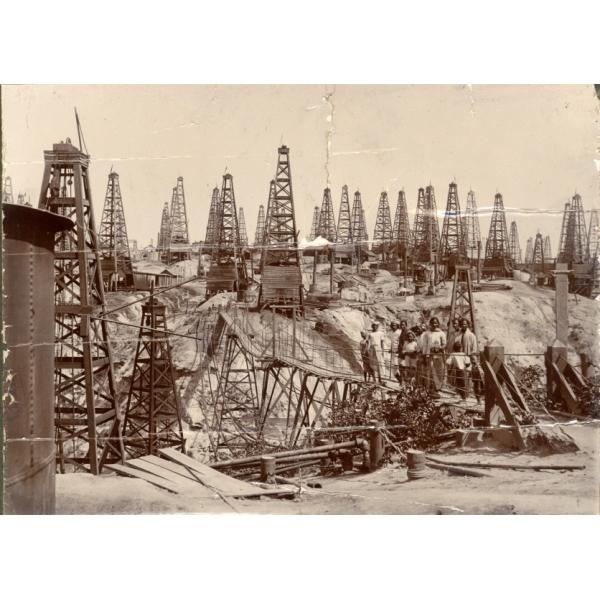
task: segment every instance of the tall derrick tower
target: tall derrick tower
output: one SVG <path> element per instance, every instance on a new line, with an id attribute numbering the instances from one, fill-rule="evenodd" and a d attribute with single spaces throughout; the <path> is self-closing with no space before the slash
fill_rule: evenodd
<path id="1" fill-rule="evenodd" d="M 168 258 L 168 252 L 170 236 L 170 214 L 169 205 L 166 201 L 163 206 L 160 229 L 157 242 L 157 249 L 163 262 L 167 262 Z"/>
<path id="2" fill-rule="evenodd" d="M 336 229 L 335 219 L 330 189 L 328 186 L 324 190 L 322 203 L 320 213 L 319 222 L 318 235 L 333 243 L 335 242 L 337 236 Z"/>
<path id="3" fill-rule="evenodd" d="M 465 229 L 462 218 L 457 190 L 457 183 L 451 182 L 449 188 L 447 202 L 442 229 L 439 252 L 439 260 L 447 264 L 449 268 L 449 274 L 453 274 L 453 265 L 463 263 L 467 256 L 465 236 Z"/>
<path id="4" fill-rule="evenodd" d="M 287 304 L 300 305 L 301 313 L 303 309 L 303 289 L 299 251 L 298 247 L 289 153 L 287 145 L 278 148 L 278 159 L 273 194 L 269 202 L 265 239 L 261 259 L 261 281 L 259 295 L 259 308 L 274 304 Z"/>
<path id="5" fill-rule="evenodd" d="M 388 255 L 392 248 L 392 226 L 390 210 L 387 192 L 383 191 L 380 196 L 375 224 L 372 249 L 373 253 L 381 254 L 382 261 L 387 260 Z"/>
<path id="6" fill-rule="evenodd" d="M 263 242 L 265 225 L 265 212 L 264 205 L 261 204 L 259 207 L 255 232 L 254 245 L 256 248 L 260 248 Z"/>
<path id="7" fill-rule="evenodd" d="M 14 203 L 13 193 L 12 180 L 10 176 L 4 178 L 2 193 L 2 203 Z"/>
<path id="8" fill-rule="evenodd" d="M 108 177 L 108 182 L 99 233 L 99 239 L 102 261 L 102 267 L 105 289 L 115 291 L 122 289 L 130 289 L 134 287 L 133 270 L 121 193 L 118 174 L 111 171 Z"/>
<path id="9" fill-rule="evenodd" d="M 342 186 L 342 192 L 338 217 L 336 245 L 337 243 L 335 254 L 337 259 L 348 264 L 354 264 L 356 254 L 352 234 L 352 223 L 347 185 Z"/>
<path id="10" fill-rule="evenodd" d="M 551 239 L 549 235 L 546 235 L 544 241 L 544 249 L 543 247 L 544 255 L 544 260 L 547 262 L 552 261 L 553 255 L 552 257 Z"/>
<path id="11" fill-rule="evenodd" d="M 244 214 L 243 207 L 238 208 L 238 221 L 239 235 L 240 243 L 242 247 L 248 247 L 248 238 L 247 231 Z"/>
<path id="12" fill-rule="evenodd" d="M 320 216 L 320 208 L 316 205 L 313 210 L 313 214 L 310 233 L 309 241 L 313 241 L 318 235 Z"/>
<path id="13" fill-rule="evenodd" d="M 561 223 L 561 230 L 559 240 L 559 248 L 557 256 L 557 262 L 561 262 L 561 259 L 564 253 L 567 236 L 568 223 L 569 219 L 570 211 L 570 202 L 566 202 L 564 206 L 563 216 Z"/>
<path id="14" fill-rule="evenodd" d="M 464 219 L 466 234 L 465 233 L 466 240 L 468 258 L 472 261 L 477 260 L 478 248 L 481 241 L 480 228 L 478 214 L 478 210 L 474 190 L 468 192 Z"/>
<path id="15" fill-rule="evenodd" d="M 417 208 L 413 232 L 413 260 L 421 262 L 433 262 L 433 253 L 437 252 L 439 245 L 439 225 L 437 217 L 437 209 L 435 199 L 434 187 L 430 185 L 424 189 L 419 187 L 418 194 Z"/>
<path id="16" fill-rule="evenodd" d="M 142 315 L 131 380 L 124 418 L 124 430 L 125 448 L 128 458 L 135 458 L 147 455 L 158 455 L 158 449 L 172 447 L 184 453 L 185 443 L 182 430 L 182 412 L 176 385 L 167 325 L 166 306 L 155 299 L 152 288 L 150 296 L 142 306 Z"/>
<path id="17" fill-rule="evenodd" d="M 105 464 L 122 461 L 124 454 L 116 392 L 112 353 L 107 324 L 102 318 L 105 312 L 105 302 L 99 244 L 93 210 L 89 177 L 89 156 L 71 144 L 68 137 L 66 143 L 62 142 L 53 145 L 53 149 L 44 152 L 44 172 L 39 201 L 39 208 L 70 218 L 75 224 L 74 228 L 56 235 L 54 267 L 55 279 L 55 360 L 54 374 L 56 395 L 55 410 L 57 461 L 60 472 L 66 472 L 67 466 L 98 474 Z"/>
<path id="18" fill-rule="evenodd" d="M 218 187 L 214 187 L 212 193 L 211 200 L 204 242 L 204 251 L 208 254 L 212 254 L 212 252 L 216 237 L 215 233 L 219 210 L 220 196 L 220 192 Z"/>
<path id="19" fill-rule="evenodd" d="M 398 256 L 402 256 L 406 252 L 407 252 L 411 244 L 411 232 L 406 199 L 404 190 L 399 191 L 397 204 L 392 234 L 392 238 L 397 250 Z"/>
<path id="20" fill-rule="evenodd" d="M 535 239 L 532 252 L 531 262 L 529 266 L 531 271 L 534 275 L 537 273 L 543 273 L 545 270 L 544 241 L 541 233 L 537 233 Z"/>
<path id="21" fill-rule="evenodd" d="M 580 194 L 575 194 L 569 204 L 565 206 L 565 213 L 563 217 L 563 227 L 561 233 L 561 245 L 557 261 L 571 265 L 585 262 L 588 244 L 584 210 Z"/>
<path id="22" fill-rule="evenodd" d="M 183 181 L 183 177 L 177 177 L 177 183 L 173 190 L 170 217 L 170 240 L 168 256 L 168 260 L 169 264 L 175 262 L 188 259 L 190 256 L 190 247 L 187 216 Z"/>
<path id="23" fill-rule="evenodd" d="M 337 235 L 336 242 L 344 244 L 351 244 L 353 239 L 352 234 L 352 224 L 348 191 L 348 186 L 344 185 L 342 188 L 342 192 L 339 211 L 337 229 Z"/>
<path id="24" fill-rule="evenodd" d="M 512 268 L 512 262 L 510 256 L 509 241 L 502 195 L 497 193 L 494 200 L 494 206 L 486 245 L 485 258 L 483 266 L 484 272 L 500 276 L 507 276 L 511 274 Z"/>
<path id="25" fill-rule="evenodd" d="M 511 224 L 510 229 L 509 250 L 511 259 L 514 266 L 520 265 L 522 262 L 522 254 L 519 239 L 517 225 L 516 221 L 512 221 Z"/>
<path id="26" fill-rule="evenodd" d="M 356 191 L 354 195 L 353 205 L 351 215 L 351 226 L 353 243 L 356 245 L 356 252 L 359 263 L 361 263 L 367 249 L 367 245 L 366 243 L 368 239 L 366 227 L 364 220 L 364 211 L 362 205 L 361 195 L 359 191 Z"/>
<path id="27" fill-rule="evenodd" d="M 224 174 L 219 205 L 215 226 L 215 239 L 211 256 L 210 268 L 207 276 L 206 293 L 207 298 L 219 292 L 226 291 L 242 292 L 247 288 L 248 280 L 242 250 L 233 183 L 233 178 L 231 174 Z"/>
<path id="28" fill-rule="evenodd" d="M 600 243 L 600 225 L 599 212 L 597 209 L 593 209 L 590 214 L 590 219 L 588 233 L 587 261 L 594 261 L 598 254 Z"/>

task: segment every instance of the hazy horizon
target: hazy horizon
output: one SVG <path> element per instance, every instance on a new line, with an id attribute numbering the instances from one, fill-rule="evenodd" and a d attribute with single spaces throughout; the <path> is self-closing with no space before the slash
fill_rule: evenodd
<path id="1" fill-rule="evenodd" d="M 598 168 L 599 104 L 592 85 L 541 86 L 306 85 L 209 86 L 205 85 L 149 86 L 2 86 L 2 108 L 4 175 L 12 178 L 14 194 L 26 192 L 37 207 L 43 169 L 43 151 L 67 137 L 77 141 L 73 107 L 77 106 L 91 160 L 91 180 L 96 220 L 100 220 L 108 176 L 111 166 L 119 174 L 129 237 L 143 247 L 157 236 L 163 203 L 169 201 L 178 176 L 183 176 L 191 241 L 203 240 L 213 186 L 220 187 L 223 173 L 233 174 L 237 206 L 244 208 L 249 239 L 253 240 L 259 203 L 266 206 L 270 179 L 274 176 L 278 145 L 289 145 L 297 224 L 301 238 L 309 234 L 314 205 L 320 205 L 324 187 L 330 186 L 337 220 L 342 185 L 348 184 L 350 199 L 357 188 L 361 192 L 371 239 L 381 190 L 387 190 L 393 219 L 399 189 L 405 189 L 412 225 L 418 188 L 434 184 L 441 225 L 449 183 L 456 180 L 462 209 L 469 189 L 475 190 L 480 216 L 481 235 L 486 236 L 495 192 L 503 193 L 508 227 L 516 218 L 522 247 L 538 230 L 551 236 L 553 254 L 557 249 L 563 207 L 576 190 L 582 196 L 586 211 L 600 207 Z"/>

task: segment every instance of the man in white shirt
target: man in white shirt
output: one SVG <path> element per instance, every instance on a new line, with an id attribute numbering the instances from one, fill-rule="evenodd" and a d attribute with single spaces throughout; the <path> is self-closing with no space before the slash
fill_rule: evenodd
<path id="1" fill-rule="evenodd" d="M 440 398 L 439 392 L 442 387 L 444 379 L 445 369 L 444 351 L 447 342 L 445 333 L 441 330 L 439 321 L 436 317 L 432 317 L 429 323 L 431 328 L 426 333 L 424 338 L 422 351 L 426 361 L 427 367 L 427 379 L 428 386 L 432 391 L 431 398 Z"/>
<path id="2" fill-rule="evenodd" d="M 391 372 L 400 383 L 402 380 L 400 373 L 400 354 L 402 349 L 400 343 L 402 332 L 397 322 L 391 322 L 391 345 L 390 352 Z"/>
<path id="3" fill-rule="evenodd" d="M 376 380 L 380 383 L 382 382 L 382 374 L 384 367 L 384 336 L 383 332 L 379 330 L 379 323 L 375 322 L 372 325 L 372 330 L 369 334 L 370 359 L 371 367 L 375 375 Z"/>

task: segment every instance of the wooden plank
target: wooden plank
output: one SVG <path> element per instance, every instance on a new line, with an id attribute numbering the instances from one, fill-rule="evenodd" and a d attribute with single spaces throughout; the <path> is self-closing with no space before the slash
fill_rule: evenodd
<path id="1" fill-rule="evenodd" d="M 171 482 L 179 486 L 183 489 L 189 490 L 189 494 L 209 498 L 214 498 L 218 496 L 199 481 L 187 478 L 163 467 L 155 464 L 150 460 L 146 460 L 156 457 L 148 456 L 126 461 L 126 465 L 142 470 Z"/>
<path id="2" fill-rule="evenodd" d="M 487 360 L 483 360 L 483 365 L 486 378 L 485 386 L 488 386 L 493 393 L 495 403 L 501 410 L 507 422 L 513 426 L 513 430 L 517 443 L 519 449 L 525 449 L 526 445 L 521 432 L 518 422 L 511 409 L 507 398 L 498 380 L 493 368 Z"/>
<path id="3" fill-rule="evenodd" d="M 114 471 L 119 474 L 141 479 L 144 480 L 170 492 L 178 494 L 182 492 L 182 488 L 178 485 L 144 471 L 123 465 L 117 464 L 104 464 L 105 468 Z"/>
<path id="4" fill-rule="evenodd" d="M 509 391 L 513 399 L 520 407 L 522 409 L 527 412 L 531 412 L 524 398 L 519 389 L 518 385 L 514 376 L 511 370 L 503 363 L 500 369 L 500 376 L 504 378 L 508 383 Z"/>
<path id="5" fill-rule="evenodd" d="M 195 483 L 202 485 L 198 476 L 192 470 L 172 461 L 166 460 L 160 457 L 152 455 L 149 455 L 142 457 L 145 461 L 150 462 L 165 469 L 183 477 Z"/>
<path id="6" fill-rule="evenodd" d="M 552 363 L 552 369 L 554 372 L 555 379 L 558 386 L 561 397 L 564 401 L 569 411 L 573 413 L 579 412 L 578 400 L 571 387 L 564 376 L 560 371 L 556 363 Z"/>
<path id="7" fill-rule="evenodd" d="M 160 454 L 171 460 L 191 469 L 198 474 L 201 481 L 205 485 L 216 490 L 224 496 L 229 497 L 247 497 L 263 495 L 280 495 L 283 490 L 269 490 L 255 487 L 251 485 L 237 480 L 213 469 L 185 455 L 170 448 L 159 449 Z M 289 494 L 289 490 L 284 492 Z"/>

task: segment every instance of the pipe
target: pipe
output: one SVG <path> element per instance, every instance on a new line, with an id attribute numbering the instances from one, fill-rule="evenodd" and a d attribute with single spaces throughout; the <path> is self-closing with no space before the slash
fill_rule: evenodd
<path id="1" fill-rule="evenodd" d="M 208 464 L 209 467 L 216 469 L 237 466 L 242 466 L 249 465 L 253 463 L 259 463 L 262 455 L 255 455 L 248 457 L 217 462 Z M 355 447 L 363 449 L 365 444 L 368 451 L 368 442 L 359 437 L 354 440 L 347 442 L 343 442 L 317 447 L 319 452 L 327 452 L 344 448 L 353 448 Z M 281 458 L 293 456 L 300 456 L 304 454 L 314 453 L 317 449 L 313 447 L 301 449 L 284 451 L 277 453 L 270 453 L 270 456 L 274 456 L 277 460 Z"/>

